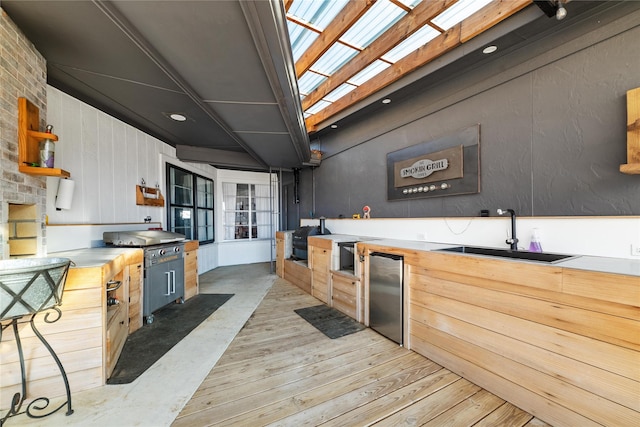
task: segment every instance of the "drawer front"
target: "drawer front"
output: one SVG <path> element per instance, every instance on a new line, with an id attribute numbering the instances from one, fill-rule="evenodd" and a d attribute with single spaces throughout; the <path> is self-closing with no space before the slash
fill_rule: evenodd
<path id="1" fill-rule="evenodd" d="M 128 334 L 127 312 L 124 306 L 122 306 L 111 320 L 111 321 L 107 330 L 107 362 L 106 360 L 107 378 L 111 375 Z"/>
<path id="2" fill-rule="evenodd" d="M 355 301 L 356 294 L 356 282 L 348 280 L 349 279 L 339 278 L 339 276 L 334 275 L 332 280 L 333 290 L 334 294 L 337 292 L 353 297 Z"/>

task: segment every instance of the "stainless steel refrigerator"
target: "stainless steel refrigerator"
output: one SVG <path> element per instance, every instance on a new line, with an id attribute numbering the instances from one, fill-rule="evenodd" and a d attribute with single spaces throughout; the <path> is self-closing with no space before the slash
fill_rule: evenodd
<path id="1" fill-rule="evenodd" d="M 369 271 L 369 326 L 381 334 L 401 345 L 403 344 L 403 257 L 398 255 L 376 252 L 372 252 L 370 256 Z"/>

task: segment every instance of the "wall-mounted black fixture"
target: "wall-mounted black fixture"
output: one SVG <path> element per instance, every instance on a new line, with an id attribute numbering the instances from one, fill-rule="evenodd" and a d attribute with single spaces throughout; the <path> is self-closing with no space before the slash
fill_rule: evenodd
<path id="1" fill-rule="evenodd" d="M 294 180 L 294 203 L 296 204 L 300 204 L 299 189 L 300 173 L 300 169 L 295 169 L 293 170 Z"/>
<path id="2" fill-rule="evenodd" d="M 561 20 L 565 18 L 567 14 L 567 12 L 564 6 L 565 1 L 561 0 L 534 0 L 534 3 L 549 17 L 556 17 L 557 20 Z"/>

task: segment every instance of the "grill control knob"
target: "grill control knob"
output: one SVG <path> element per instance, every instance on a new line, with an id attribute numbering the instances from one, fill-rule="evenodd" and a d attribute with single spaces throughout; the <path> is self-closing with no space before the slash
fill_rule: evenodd
<path id="1" fill-rule="evenodd" d="M 180 252 L 180 247 L 174 247 L 174 252 Z"/>
<path id="2" fill-rule="evenodd" d="M 159 255 L 164 255 L 166 253 L 165 249 L 161 249 L 157 252 L 159 252 Z"/>

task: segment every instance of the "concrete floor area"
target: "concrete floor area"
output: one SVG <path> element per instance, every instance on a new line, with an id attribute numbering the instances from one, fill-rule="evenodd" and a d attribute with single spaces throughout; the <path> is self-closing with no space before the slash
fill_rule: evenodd
<path id="1" fill-rule="evenodd" d="M 26 426 L 138 427 L 155 427 L 170 426 L 185 405 L 260 303 L 278 276 L 270 273 L 270 263 L 222 267 L 200 275 L 200 293 L 233 293 L 233 297 L 194 330 L 135 381 L 124 385 L 107 385 L 89 390 L 75 393 L 71 384 L 73 414 L 66 417 L 64 408 L 54 414 L 41 419 L 31 419 L 24 414 L 8 419 L 3 427 Z M 51 407 L 57 407 L 56 402 L 52 400 Z"/>

